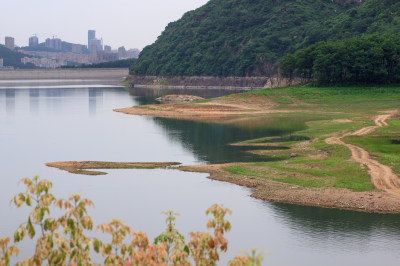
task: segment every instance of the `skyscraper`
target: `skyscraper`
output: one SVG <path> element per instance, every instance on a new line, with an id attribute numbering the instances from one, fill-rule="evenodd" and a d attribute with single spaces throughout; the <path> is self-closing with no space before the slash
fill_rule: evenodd
<path id="1" fill-rule="evenodd" d="M 5 37 L 5 47 L 9 49 L 14 50 L 14 38 L 12 37 Z"/>
<path id="2" fill-rule="evenodd" d="M 91 41 L 92 40 L 96 39 L 95 38 L 96 33 L 95 30 L 88 30 L 88 48 L 90 51 Z"/>
<path id="3" fill-rule="evenodd" d="M 38 38 L 37 36 L 33 36 L 29 38 L 29 47 L 34 47 L 38 46 L 39 42 Z"/>

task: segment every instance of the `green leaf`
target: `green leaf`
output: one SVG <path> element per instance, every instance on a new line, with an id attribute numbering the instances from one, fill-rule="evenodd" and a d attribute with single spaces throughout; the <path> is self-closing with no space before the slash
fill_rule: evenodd
<path id="1" fill-rule="evenodd" d="M 100 241 L 97 239 L 95 239 L 93 245 L 94 245 L 94 249 L 96 253 L 99 253 L 100 252 L 100 248 L 102 244 L 101 241 Z"/>
<path id="2" fill-rule="evenodd" d="M 35 235 L 35 230 L 30 218 L 29 217 L 28 222 L 26 226 L 26 228 L 28 232 L 29 237 L 32 239 Z"/>
<path id="3" fill-rule="evenodd" d="M 189 256 L 190 254 L 190 250 L 188 246 L 186 245 L 185 245 L 184 250 Z"/>
<path id="4" fill-rule="evenodd" d="M 16 232 L 15 230 L 14 237 L 14 242 L 19 242 L 21 239 L 20 234 L 18 229 Z"/>

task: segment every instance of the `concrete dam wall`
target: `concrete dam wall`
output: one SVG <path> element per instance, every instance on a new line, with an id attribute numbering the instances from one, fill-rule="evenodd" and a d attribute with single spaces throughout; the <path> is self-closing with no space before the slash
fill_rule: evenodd
<path id="1" fill-rule="evenodd" d="M 52 69 L 12 70 L 4 70 L 0 71 L 0 80 L 19 80 L 42 79 L 85 79 L 108 80 L 122 80 L 129 75 L 129 68 L 124 69 L 120 68 L 104 68 L 102 69 Z"/>

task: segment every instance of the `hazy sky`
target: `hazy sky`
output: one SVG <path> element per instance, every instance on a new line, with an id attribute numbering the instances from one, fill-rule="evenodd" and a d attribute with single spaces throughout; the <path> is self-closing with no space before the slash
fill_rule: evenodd
<path id="1" fill-rule="evenodd" d="M 92 29 L 96 30 L 96 38 L 103 38 L 103 45 L 111 45 L 113 49 L 123 46 L 128 49 L 133 48 L 141 49 L 145 46 L 154 42 L 169 22 L 176 21 L 186 12 L 197 8 L 205 4 L 209 0 L 9 0 L 2 2 L 0 20 L 0 43 L 4 45 L 4 36 L 10 36 L 15 38 L 15 44 L 21 46 L 27 46 L 29 37 L 36 33 L 40 43 L 54 35 L 65 41 L 76 43 L 87 44 L 87 30 Z"/>

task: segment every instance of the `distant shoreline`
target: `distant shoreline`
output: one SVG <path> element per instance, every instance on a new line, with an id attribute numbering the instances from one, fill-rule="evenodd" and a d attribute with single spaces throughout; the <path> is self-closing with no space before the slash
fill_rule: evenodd
<path id="1" fill-rule="evenodd" d="M 121 82 L 129 75 L 129 69 L 113 68 L 105 68 L 101 69 L 32 69 L 4 70 L 0 71 L 0 81 L 5 80 L 45 80 L 54 79 L 63 80 L 80 79 L 84 79 L 111 80 L 109 79 L 115 80 Z"/>

